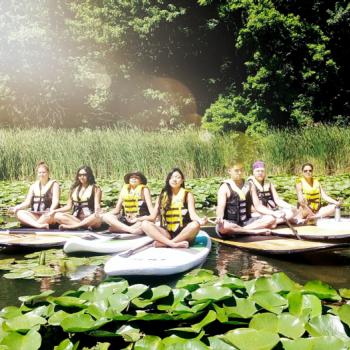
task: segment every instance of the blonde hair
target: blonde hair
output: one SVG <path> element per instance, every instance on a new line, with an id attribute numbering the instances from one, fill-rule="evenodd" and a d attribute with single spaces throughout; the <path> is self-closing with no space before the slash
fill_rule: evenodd
<path id="1" fill-rule="evenodd" d="M 37 171 L 40 167 L 44 167 L 48 173 L 50 172 L 49 168 L 46 162 L 42 161 L 39 161 L 37 164 L 36 169 Z"/>

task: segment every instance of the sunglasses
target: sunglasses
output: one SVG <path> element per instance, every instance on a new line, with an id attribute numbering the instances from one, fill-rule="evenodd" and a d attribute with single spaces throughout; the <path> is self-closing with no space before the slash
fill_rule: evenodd
<path id="1" fill-rule="evenodd" d="M 310 169 L 306 169 L 302 171 L 305 173 L 307 172 L 311 173 L 314 171 Z"/>
<path id="2" fill-rule="evenodd" d="M 80 173 L 79 172 L 78 177 L 87 176 L 87 173 Z"/>

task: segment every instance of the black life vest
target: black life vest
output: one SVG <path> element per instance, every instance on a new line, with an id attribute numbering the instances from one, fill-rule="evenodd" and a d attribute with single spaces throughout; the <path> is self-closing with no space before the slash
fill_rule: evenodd
<path id="1" fill-rule="evenodd" d="M 227 199 L 224 214 L 224 219 L 228 220 L 240 225 L 246 221 L 251 217 L 251 203 L 252 203 L 250 195 L 250 187 L 248 183 L 244 183 L 242 188 L 237 187 L 233 181 L 226 181 L 222 183 L 224 183 L 227 185 L 230 192 L 230 196 Z"/>
<path id="2" fill-rule="evenodd" d="M 277 204 L 276 204 L 272 194 L 271 187 L 271 183 L 266 181 L 265 180 L 263 185 L 261 184 L 256 180 L 254 176 L 252 176 L 248 178 L 248 180 L 255 188 L 257 192 L 257 195 L 259 199 L 262 204 L 263 205 L 270 209 L 274 209 L 277 208 Z"/>

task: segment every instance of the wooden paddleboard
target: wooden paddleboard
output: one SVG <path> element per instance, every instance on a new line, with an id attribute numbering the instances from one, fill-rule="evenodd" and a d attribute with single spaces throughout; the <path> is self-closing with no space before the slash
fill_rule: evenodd
<path id="1" fill-rule="evenodd" d="M 228 239 L 223 239 L 211 237 L 213 241 L 230 246 L 262 254 L 269 254 L 282 255 L 314 252 L 326 250 L 333 250 L 350 247 L 350 243 L 332 243 L 318 242 L 303 240 L 299 240 L 291 238 L 284 238 L 269 236 L 261 236 L 245 235 L 245 236 Z"/>
<path id="2" fill-rule="evenodd" d="M 295 226 L 295 228 L 298 232 L 298 234 L 302 239 L 309 240 L 319 241 L 330 242 L 330 243 L 339 241 L 342 242 L 350 242 L 350 229 L 340 229 L 342 228 L 335 229 L 330 227 L 326 227 L 311 225 L 307 225 L 303 226 Z M 272 230 L 272 234 L 276 236 L 283 237 L 288 237 L 295 238 L 295 236 L 289 227 L 278 227 Z"/>
<path id="3" fill-rule="evenodd" d="M 23 234 L 16 234 L 0 235 L 0 252 L 17 252 L 28 250 L 33 250 L 53 248 L 62 247 L 68 238 L 63 236 L 43 235 L 39 235 L 27 233 Z"/>
<path id="4" fill-rule="evenodd" d="M 87 252 L 88 253 L 99 253 L 103 254 L 108 253 L 116 253 L 121 252 L 125 250 L 132 249 L 140 245 L 152 242 L 152 239 L 147 236 L 141 235 L 143 236 L 124 233 L 125 234 L 120 234 L 107 236 L 98 239 L 82 238 L 77 237 L 68 239 L 64 246 L 64 252 L 69 253 Z"/>
<path id="5" fill-rule="evenodd" d="M 113 275 L 117 276 L 121 275 L 125 276 L 130 275 L 151 275 L 153 276 L 168 275 L 179 273 L 186 271 L 202 264 L 206 259 L 211 247 L 211 242 L 209 237 L 205 232 L 200 231 L 192 245 L 188 249 L 172 248 L 156 248 L 152 247 L 135 253 L 128 257 L 123 257 L 116 255 L 106 262 L 104 269 L 108 275 Z"/>

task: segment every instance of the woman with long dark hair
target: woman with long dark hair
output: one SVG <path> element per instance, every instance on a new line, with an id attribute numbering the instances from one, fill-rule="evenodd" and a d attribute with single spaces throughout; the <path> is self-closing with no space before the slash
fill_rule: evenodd
<path id="1" fill-rule="evenodd" d="M 9 209 L 9 212 L 16 215 L 17 219 L 24 225 L 39 228 L 48 229 L 50 224 L 55 224 L 53 216 L 47 214 L 59 206 L 59 200 L 60 190 L 58 182 L 49 177 L 50 173 L 48 165 L 44 162 L 39 162 L 36 169 L 37 171 L 37 181 L 31 185 L 25 201 Z"/>
<path id="2" fill-rule="evenodd" d="M 98 228 L 101 224 L 101 219 L 99 214 L 101 210 L 101 200 L 102 194 L 101 190 L 97 185 L 92 170 L 89 166 L 84 165 L 78 169 L 73 185 L 71 187 L 67 204 L 61 208 L 51 211 L 50 214 L 54 216 L 56 222 L 60 224 L 60 229 L 75 229 L 84 227 L 85 228 Z"/>
<path id="3" fill-rule="evenodd" d="M 155 247 L 161 247 L 188 248 L 189 244 L 194 240 L 201 226 L 207 222 L 207 217 L 200 218 L 195 211 L 195 202 L 193 194 L 189 190 L 185 188 L 184 176 L 182 172 L 179 168 L 174 168 L 166 177 L 165 185 L 158 198 L 154 209 L 149 218 L 150 221 L 143 221 L 141 228 L 146 234 L 155 240 Z M 159 215 L 162 220 L 159 227 L 154 222 Z"/>

